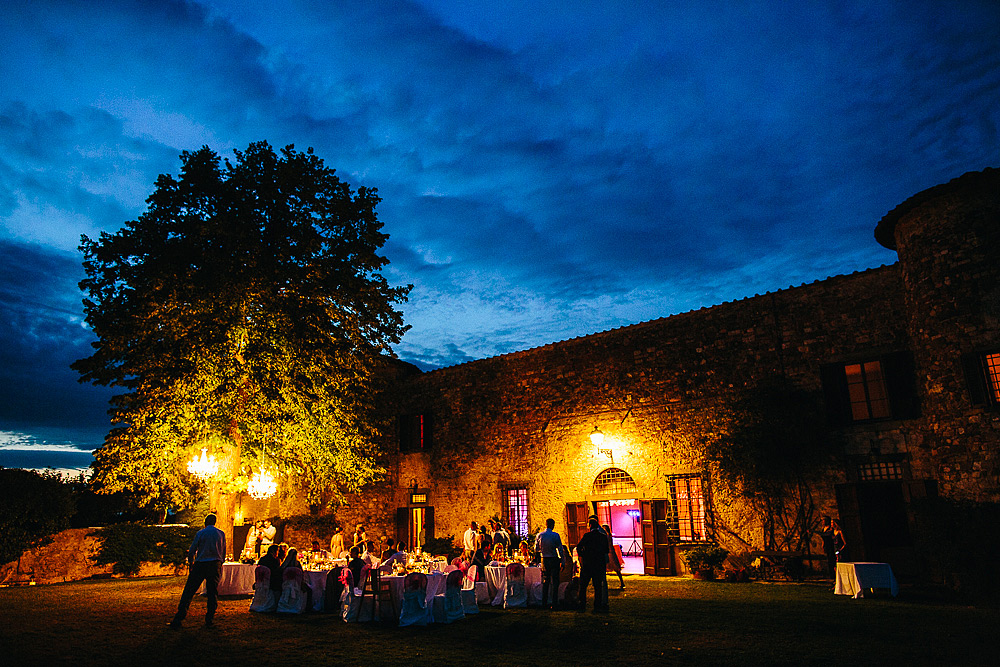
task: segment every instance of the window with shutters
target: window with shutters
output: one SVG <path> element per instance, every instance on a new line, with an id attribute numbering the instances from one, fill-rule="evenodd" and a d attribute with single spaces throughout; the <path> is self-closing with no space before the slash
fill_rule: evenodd
<path id="1" fill-rule="evenodd" d="M 902 351 L 853 361 L 827 364 L 821 367 L 821 377 L 831 422 L 838 425 L 893 419 L 907 419 L 919 416 L 919 410 L 912 353 Z"/>
<path id="2" fill-rule="evenodd" d="M 527 485 L 505 485 L 502 489 L 504 495 L 503 518 L 518 536 L 524 537 L 530 534 L 528 506 L 528 490 Z"/>
<path id="3" fill-rule="evenodd" d="M 994 406 L 1000 406 L 1000 351 L 995 351 L 980 352 L 963 355 L 963 364 L 973 404 L 982 404 Z"/>
<path id="4" fill-rule="evenodd" d="M 399 452 L 412 452 L 429 450 L 433 443 L 433 423 L 432 416 L 428 413 L 414 415 L 402 415 L 398 418 Z"/>
<path id="5" fill-rule="evenodd" d="M 668 528 L 677 542 L 696 542 L 708 540 L 708 513 L 705 490 L 702 476 L 697 474 L 686 474 L 684 475 L 670 475 L 666 477 L 667 492 L 671 515 L 668 519 Z"/>

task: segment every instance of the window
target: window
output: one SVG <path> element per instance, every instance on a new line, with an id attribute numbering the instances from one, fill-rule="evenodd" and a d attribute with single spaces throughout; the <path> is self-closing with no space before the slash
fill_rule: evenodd
<path id="1" fill-rule="evenodd" d="M 840 425 L 889 419 L 907 419 L 919 416 L 913 360 L 912 354 L 907 351 L 900 351 L 860 360 L 827 364 L 821 367 L 820 372 L 829 417 L 832 424 Z"/>
<path id="2" fill-rule="evenodd" d="M 424 451 L 430 449 L 433 443 L 432 416 L 428 413 L 415 415 L 404 415 L 399 417 L 399 448 L 400 452 L 413 451 Z"/>
<path id="3" fill-rule="evenodd" d="M 667 491 L 670 504 L 671 518 L 668 522 L 670 531 L 676 540 L 683 542 L 693 542 L 709 540 L 707 529 L 707 505 L 701 475 L 672 475 L 667 477 Z"/>
<path id="4" fill-rule="evenodd" d="M 515 533 L 520 536 L 527 536 L 530 532 L 528 509 L 528 490 L 526 486 L 511 486 L 503 488 L 504 500 L 504 521 L 511 526 Z"/>
<path id="5" fill-rule="evenodd" d="M 902 465 L 898 462 L 884 461 L 880 462 L 867 463 L 858 465 L 859 481 L 865 481 L 899 480 L 903 479 L 903 472 Z"/>
<path id="6" fill-rule="evenodd" d="M 964 354 L 962 360 L 973 404 L 983 404 L 995 406 L 1000 406 L 1000 352 L 996 351 L 978 353 Z"/>
<path id="7" fill-rule="evenodd" d="M 634 481 L 628 473 L 623 470 L 616 468 L 608 468 L 601 472 L 595 480 L 593 487 L 593 493 L 596 495 L 602 495 L 628 493 L 636 492 L 637 489 Z"/>
<path id="8" fill-rule="evenodd" d="M 890 413 L 888 397 L 883 376 L 881 361 L 875 361 L 845 365 L 845 371 L 852 417 L 854 421 L 888 418 Z"/>

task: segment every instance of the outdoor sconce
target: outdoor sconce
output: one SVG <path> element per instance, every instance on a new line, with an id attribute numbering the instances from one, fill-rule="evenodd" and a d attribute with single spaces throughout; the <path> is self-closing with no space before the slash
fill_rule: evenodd
<path id="1" fill-rule="evenodd" d="M 595 426 L 593 431 L 590 434 L 590 440 L 595 446 L 600 447 L 604 442 L 605 437 L 604 433 Z"/>

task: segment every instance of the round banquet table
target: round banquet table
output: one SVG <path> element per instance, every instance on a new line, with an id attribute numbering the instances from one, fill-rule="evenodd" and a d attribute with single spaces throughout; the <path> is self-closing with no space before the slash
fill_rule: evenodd
<path id="1" fill-rule="evenodd" d="M 428 623 L 433 623 L 433 599 L 434 595 L 445 592 L 446 575 L 441 572 L 433 571 L 426 576 L 428 581 L 425 602 L 426 617 Z M 382 574 L 381 581 L 389 583 L 394 609 L 397 614 L 402 610 L 403 596 L 404 576 Z"/>
<path id="2" fill-rule="evenodd" d="M 506 580 L 506 566 L 499 566 L 489 565 L 485 568 L 488 587 L 492 600 L 492 606 L 501 606 L 503 602 Z M 529 604 L 537 605 L 541 602 L 536 593 L 536 584 L 541 584 L 542 568 L 525 566 L 525 584 Z"/>
<path id="3" fill-rule="evenodd" d="M 218 595 L 252 595 L 254 591 L 254 576 L 255 564 L 246 564 L 225 562 L 222 567 L 222 573 L 218 587 Z M 204 582 L 198 592 L 203 595 L 207 594 Z"/>

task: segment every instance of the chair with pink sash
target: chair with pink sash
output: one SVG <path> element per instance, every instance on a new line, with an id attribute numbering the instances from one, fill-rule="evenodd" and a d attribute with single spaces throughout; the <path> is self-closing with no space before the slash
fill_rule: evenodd
<path id="1" fill-rule="evenodd" d="M 399 627 L 414 625 L 426 625 L 428 620 L 426 604 L 427 576 L 421 573 L 410 573 L 405 578 L 403 584 L 404 589 L 402 607 L 399 620 Z"/>
<path id="2" fill-rule="evenodd" d="M 342 589 L 340 600 L 340 606 L 342 619 L 346 622 L 357 620 L 358 612 L 360 607 L 359 598 L 355 593 L 353 573 L 350 569 L 345 567 L 341 572 L 340 577 L 340 582 Z"/>
<path id="3" fill-rule="evenodd" d="M 445 593 L 434 595 L 432 611 L 435 623 L 450 623 L 465 618 L 465 613 L 463 608 L 462 587 L 465 574 L 456 568 L 448 574 L 445 584 Z"/>
<path id="4" fill-rule="evenodd" d="M 250 611 L 263 613 L 276 612 L 278 605 L 278 598 L 270 587 L 271 570 L 268 566 L 258 565 L 254 571 L 255 578 L 254 591 L 254 596 L 250 606 Z"/>
<path id="5" fill-rule="evenodd" d="M 507 609 L 514 608 L 521 608 L 527 606 L 527 593 L 525 583 L 525 575 L 524 566 L 519 563 L 509 563 L 506 568 L 505 586 L 503 598 L 503 607 Z"/>
<path id="6" fill-rule="evenodd" d="M 476 593 L 477 582 L 475 580 L 475 564 L 469 568 L 469 572 L 465 573 L 462 582 L 462 587 L 460 591 L 463 609 L 465 615 L 477 614 L 479 612 Z"/>
<path id="7" fill-rule="evenodd" d="M 303 571 L 296 567 L 287 567 L 282 576 L 282 591 L 277 608 L 278 613 L 293 613 L 300 614 L 305 612 L 308 600 L 303 585 Z"/>

